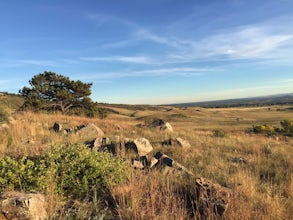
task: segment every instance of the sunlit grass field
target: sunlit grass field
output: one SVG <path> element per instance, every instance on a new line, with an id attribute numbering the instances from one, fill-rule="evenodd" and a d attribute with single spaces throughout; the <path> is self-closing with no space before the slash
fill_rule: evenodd
<path id="1" fill-rule="evenodd" d="M 264 124 L 280 127 L 280 121 L 289 118 L 293 118 L 292 106 L 279 106 L 244 108 L 180 108 L 163 106 L 151 108 L 146 107 L 137 109 L 113 107 L 113 110 L 121 114 L 110 114 L 104 119 L 75 116 L 68 116 L 57 113 L 53 114 L 26 112 L 11 112 L 11 117 L 7 127 L 0 128 L 0 156 L 8 155 L 14 157 L 42 155 L 52 145 L 68 143 L 84 143 L 76 134 L 64 134 L 56 133 L 50 129 L 55 122 L 61 123 L 65 129 L 83 124 L 93 123 L 103 130 L 108 138 L 117 135 L 126 138 L 146 137 L 153 145 L 154 149 L 150 156 L 158 151 L 162 151 L 186 167 L 197 176 L 201 176 L 232 190 L 233 194 L 228 208 L 223 217 L 225 219 L 290 219 L 293 215 L 293 138 L 281 135 L 270 135 L 249 133 L 253 125 Z M 184 183 L 179 180 L 174 181 L 171 176 L 167 177 L 158 172 L 136 171 L 132 172 L 126 185 L 110 187 L 110 192 L 116 204 L 115 210 L 122 219 L 179 219 L 200 218 L 195 214 L 191 216 L 183 199 L 175 196 L 174 192 Z M 144 125 L 157 118 L 163 119 L 172 125 L 174 132 L 170 133 L 138 125 Z M 161 146 L 161 141 L 178 136 L 188 140 L 192 147 L 188 149 L 183 149 L 177 146 Z M 240 157 L 245 159 L 248 163 L 235 163 L 230 160 L 236 157 Z M 88 212 L 93 206 L 84 205 L 79 212 Z M 215 135 L 214 130 L 220 130 L 225 135 L 221 136 Z M 59 203 L 53 199 L 50 203 Z M 211 219 L 217 217 L 210 215 Z M 188 187 L 192 187 L 191 183 Z"/>

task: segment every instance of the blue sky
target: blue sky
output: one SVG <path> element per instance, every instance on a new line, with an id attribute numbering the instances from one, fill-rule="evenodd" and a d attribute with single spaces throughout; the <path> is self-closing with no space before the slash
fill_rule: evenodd
<path id="1" fill-rule="evenodd" d="M 28 81 L 35 75 L 49 70 L 70 77 L 70 79 L 93 83 L 91 96 L 94 101 L 112 103 L 145 104 L 162 104 L 246 97 L 293 92 L 293 0 L 147 0 L 25 0 L 1 0 L 0 6 L 0 91 L 15 93 L 24 86 L 29 86 Z"/>

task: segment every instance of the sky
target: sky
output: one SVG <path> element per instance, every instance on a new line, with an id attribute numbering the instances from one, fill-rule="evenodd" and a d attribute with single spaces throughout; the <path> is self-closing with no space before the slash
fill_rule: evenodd
<path id="1" fill-rule="evenodd" d="M 108 103 L 143 104 L 166 104 L 227 99 L 289 93 L 293 93 L 293 0 L 287 0 L 89 0 L 0 0 L 0 91 L 16 93 L 25 86 L 29 86 L 29 81 L 33 76 L 46 71 L 51 71 L 68 77 L 73 80 L 80 80 L 87 83 L 93 83 L 91 97 L 94 101 Z"/>

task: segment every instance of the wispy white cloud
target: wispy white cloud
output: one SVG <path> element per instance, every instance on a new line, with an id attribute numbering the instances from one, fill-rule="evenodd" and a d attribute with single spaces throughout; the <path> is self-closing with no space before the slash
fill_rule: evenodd
<path id="1" fill-rule="evenodd" d="M 143 56 L 112 56 L 108 57 L 80 57 L 80 60 L 86 61 L 97 62 L 102 62 L 100 61 L 109 62 L 121 62 L 132 63 L 143 64 L 147 64 L 151 62 L 151 60 L 149 57 Z"/>
<path id="2" fill-rule="evenodd" d="M 217 70 L 210 68 L 195 68 L 185 67 L 181 67 L 179 68 L 164 68 L 158 69 L 146 70 L 136 71 L 132 73 L 143 76 L 155 76 L 172 75 L 187 76 L 202 75 L 207 72 L 212 72 Z"/>
<path id="3" fill-rule="evenodd" d="M 99 48 L 106 49 L 117 48 L 121 48 L 129 46 L 132 46 L 138 43 L 140 43 L 140 40 L 138 39 L 129 39 L 125 40 L 117 41 L 113 42 L 103 43 L 103 44 L 99 46 Z"/>
<path id="4" fill-rule="evenodd" d="M 118 72 L 109 72 L 105 73 L 101 72 L 93 73 L 82 73 L 78 74 L 79 78 L 85 80 L 97 80 L 116 79 L 120 78 L 137 77 L 154 77 L 175 76 L 181 76 L 183 77 L 198 76 L 206 74 L 208 72 L 212 72 L 216 71 L 216 69 L 208 68 L 196 68 L 184 67 L 182 68 L 165 68 L 153 69 L 145 70 Z"/>
<path id="5" fill-rule="evenodd" d="M 45 60 L 29 59 L 26 59 L 22 60 L 17 60 L 16 63 L 19 64 L 37 65 L 38 66 L 53 66 L 57 63 L 55 61 L 49 60 Z"/>
<path id="6" fill-rule="evenodd" d="M 269 33 L 265 28 L 259 27 L 245 27 L 230 33 L 223 33 L 213 36 L 207 38 L 202 40 L 199 45 L 194 44 L 195 48 L 201 47 L 199 49 L 206 51 L 206 56 L 222 55 L 226 55 L 230 57 L 241 57 L 245 58 L 250 57 L 252 58 L 262 56 L 267 52 L 269 52 L 280 47 L 285 43 L 293 39 L 293 34 L 279 34 Z"/>
<path id="7" fill-rule="evenodd" d="M 179 40 L 174 38 L 175 39 L 168 38 L 170 37 L 161 36 L 150 31 L 145 28 L 140 28 L 136 30 L 135 29 L 134 35 L 140 39 L 142 42 L 142 40 L 146 40 L 151 41 L 155 43 L 161 44 L 172 47 L 179 47 L 183 42 Z"/>
<path id="8" fill-rule="evenodd" d="M 107 23 L 116 23 L 121 24 L 128 29 L 129 35 L 124 39 L 103 44 L 100 47 L 104 49 L 109 49 L 125 47 L 134 47 L 142 44 L 146 41 L 159 45 L 153 51 L 147 50 L 143 56 L 136 56 L 91 57 L 82 57 L 81 59 L 85 61 L 98 61 L 136 63 L 147 64 L 164 65 L 180 63 L 189 63 L 205 61 L 211 62 L 220 60 L 223 61 L 232 61 L 250 60 L 254 62 L 263 62 L 263 59 L 269 59 L 272 64 L 286 61 L 290 63 L 288 56 L 293 57 L 293 41 L 293 28 L 288 28 L 288 25 L 283 23 L 284 17 L 281 21 L 277 18 L 273 18 L 269 21 L 241 26 L 226 27 L 227 29 L 218 29 L 213 30 L 212 34 L 205 33 L 198 36 L 190 34 L 180 34 L 176 29 L 172 31 L 172 26 L 167 26 L 165 31 L 164 27 L 155 31 L 151 29 L 137 24 L 126 19 L 110 15 L 100 14 L 92 14 L 87 17 L 100 25 Z M 193 23 L 188 22 L 192 17 L 186 17 L 180 25 L 185 25 L 189 26 Z"/>
<path id="9" fill-rule="evenodd" d="M 220 33 L 210 36 L 204 37 L 200 40 L 195 41 L 191 40 L 186 41 L 182 44 L 180 49 L 176 51 L 172 51 L 169 55 L 170 58 L 176 60 L 190 62 L 197 60 L 208 60 L 212 61 L 216 59 L 228 60 L 243 59 L 253 59 L 262 58 L 279 59 L 280 57 L 274 55 L 279 51 L 285 47 L 283 46 L 292 44 L 293 40 L 293 33 L 273 33 L 265 27 L 252 26 L 250 27 L 239 27 L 236 29 Z"/>

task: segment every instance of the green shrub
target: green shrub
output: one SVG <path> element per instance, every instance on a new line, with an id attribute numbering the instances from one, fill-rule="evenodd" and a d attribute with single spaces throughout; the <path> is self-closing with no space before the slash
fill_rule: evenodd
<path id="1" fill-rule="evenodd" d="M 221 137 L 222 138 L 227 136 L 227 134 L 224 130 L 216 129 L 217 130 L 213 130 L 213 137 Z"/>
<path id="2" fill-rule="evenodd" d="M 98 192 L 103 192 L 108 185 L 114 185 L 126 180 L 128 175 L 128 168 L 121 160 L 112 156 L 111 154 L 103 152 L 95 152 L 82 145 L 71 145 L 69 146 L 60 146 L 52 147 L 44 156 L 31 159 L 24 157 L 17 159 L 7 156 L 1 159 L 0 160 L 0 191 L 9 190 L 34 191 L 41 190 L 47 191 L 52 183 L 48 180 L 53 179 L 56 189 L 57 194 L 73 198 L 84 198 Z"/>
<path id="3" fill-rule="evenodd" d="M 106 188 L 108 184 L 117 184 L 127 179 L 127 167 L 121 160 L 113 157 L 112 154 L 104 152 L 95 152 L 81 145 L 76 146 L 60 147 L 53 147 L 48 153 L 44 161 L 47 167 L 47 175 L 51 175 L 53 173 L 57 186 L 58 194 L 62 194 L 68 197 L 77 197 L 79 198 L 91 195 L 96 191 L 100 191 Z"/>
<path id="4" fill-rule="evenodd" d="M 275 131 L 274 127 L 270 125 L 265 124 L 263 125 L 257 125 L 253 126 L 252 132 L 253 131 L 255 133 L 271 134 Z"/>
<path id="5" fill-rule="evenodd" d="M 9 190 L 18 190 L 25 191 L 36 190 L 38 187 L 38 177 L 40 173 L 39 167 L 36 162 L 32 160 L 25 157 L 23 157 L 19 159 L 15 159 L 8 156 L 5 157 L 1 159 L 0 160 L 0 191 Z"/>
<path id="6" fill-rule="evenodd" d="M 98 108 L 98 115 L 100 119 L 103 119 L 107 117 L 108 115 L 108 110 L 105 108 Z"/>
<path id="7" fill-rule="evenodd" d="M 286 119 L 281 121 L 280 122 L 280 123 L 282 127 L 284 132 L 288 134 L 293 135 L 293 120 L 291 119 Z"/>

